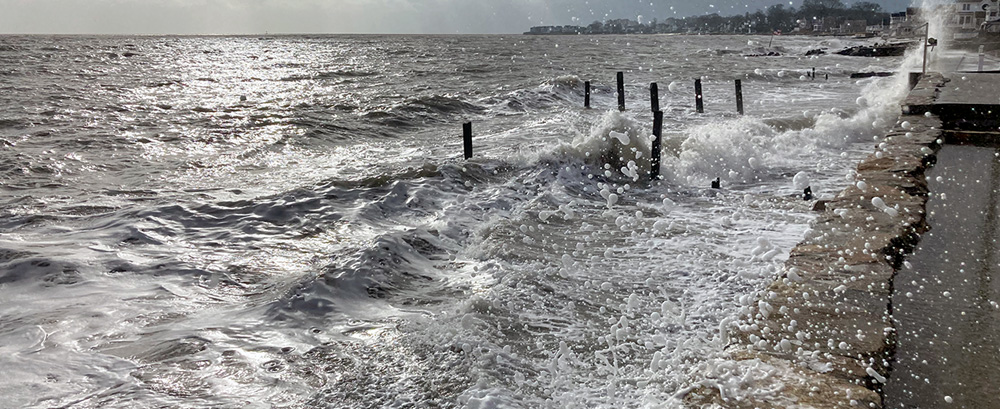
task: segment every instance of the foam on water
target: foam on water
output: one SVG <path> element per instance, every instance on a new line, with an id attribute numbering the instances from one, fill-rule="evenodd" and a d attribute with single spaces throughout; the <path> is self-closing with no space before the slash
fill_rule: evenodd
<path id="1" fill-rule="evenodd" d="M 825 155 L 834 154 L 835 150 L 882 134 L 900 112 L 895 104 L 905 91 L 905 85 L 899 78 L 871 82 L 866 85 L 857 112 L 847 116 L 839 110 L 805 114 L 811 126 L 783 131 L 762 119 L 748 116 L 689 128 L 676 155 L 665 160 L 663 174 L 672 182 L 693 185 L 707 185 L 709 180 L 720 177 L 733 183 L 750 183 L 771 177 L 773 172 L 789 168 L 802 167 L 802 161 L 807 163 Z"/>

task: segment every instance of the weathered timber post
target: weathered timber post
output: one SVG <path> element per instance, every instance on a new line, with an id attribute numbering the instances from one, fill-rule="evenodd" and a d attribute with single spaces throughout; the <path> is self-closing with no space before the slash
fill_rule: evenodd
<path id="1" fill-rule="evenodd" d="M 695 80 L 696 105 L 696 109 L 697 113 L 704 113 L 702 85 L 701 78 Z"/>
<path id="2" fill-rule="evenodd" d="M 651 111 L 655 113 L 660 110 L 659 107 L 659 103 L 658 86 L 655 82 L 650 84 L 650 97 Z"/>
<path id="3" fill-rule="evenodd" d="M 736 103 L 737 111 L 740 115 L 744 115 L 744 105 L 742 87 L 741 79 L 735 79 L 735 85 Z"/>
<path id="4" fill-rule="evenodd" d="M 617 74 L 617 85 L 618 105 L 619 111 L 624 112 L 625 110 L 625 101 L 624 78 L 624 74 L 620 70 Z"/>
<path id="5" fill-rule="evenodd" d="M 473 155 L 472 134 L 472 122 L 467 122 L 463 124 L 464 155 L 465 159 L 471 159 Z"/>
<path id="6" fill-rule="evenodd" d="M 591 86 L 591 85 L 590 81 L 585 81 L 584 86 L 584 94 L 585 99 L 584 104 L 585 108 L 590 108 Z"/>
<path id="7" fill-rule="evenodd" d="M 653 132 L 654 138 L 652 142 L 651 153 L 651 158 L 650 181 L 656 181 L 659 177 L 661 154 L 662 134 L 662 126 L 663 112 L 659 110 L 654 111 Z"/>

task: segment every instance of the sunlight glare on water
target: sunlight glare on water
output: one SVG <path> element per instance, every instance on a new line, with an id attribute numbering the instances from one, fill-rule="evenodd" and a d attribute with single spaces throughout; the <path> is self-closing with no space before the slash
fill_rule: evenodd
<path id="1" fill-rule="evenodd" d="M 727 331 L 802 238 L 813 215 L 799 185 L 807 182 L 818 197 L 830 197 L 852 182 L 850 169 L 899 114 L 900 78 L 848 79 L 852 71 L 894 69 L 901 59 L 805 58 L 805 50 L 851 46 L 852 40 L 800 37 L 780 39 L 784 57 L 743 57 L 746 37 L 621 36 L 543 38 L 519 36 L 36 37 L 0 36 L 0 146 L 0 300 L 0 365 L 11 370 L 0 382 L 0 393 L 13 407 L 636 407 L 674 406 L 695 385 L 716 385 L 734 396 L 778 393 L 735 380 L 766 379 L 774 367 L 725 359 Z M 665 136 L 662 181 L 649 182 L 649 82 L 660 82 Z M 475 158 L 462 160 L 461 128 L 464 121 L 474 122 Z M 617 113 L 614 80 L 616 70 L 626 71 L 627 112 Z M 735 114 L 732 80 L 743 79 L 748 116 Z M 694 114 L 693 78 L 704 80 L 706 114 Z M 593 82 L 593 109 L 583 109 L 583 80 Z M 802 78 L 814 65 L 829 81 Z M 708 187 L 718 177 L 723 189 Z"/>

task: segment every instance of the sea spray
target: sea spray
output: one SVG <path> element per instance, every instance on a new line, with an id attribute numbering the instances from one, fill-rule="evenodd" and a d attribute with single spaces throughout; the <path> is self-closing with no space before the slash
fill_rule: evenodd
<path id="1" fill-rule="evenodd" d="M 634 36 L 621 41 L 593 35 L 531 40 L 504 36 L 252 37 L 36 37 L 15 36 L 0 41 L 26 44 L 0 58 L 0 70 L 13 85 L 0 130 L 3 181 L 11 194 L 0 198 L 3 221 L 0 313 L 13 327 L 0 334 L 1 366 L 18 371 L 0 382 L 10 405 L 47 407 L 99 401 L 109 406 L 238 406 L 249 400 L 263 406 L 637 407 L 678 404 L 687 391 L 705 387 L 733 399 L 762 396 L 776 402 L 794 370 L 757 361 L 733 362 L 724 352 L 721 331 L 754 327 L 733 317 L 757 313 L 756 291 L 781 272 L 782 262 L 814 216 L 791 189 L 799 171 L 834 192 L 852 182 L 842 177 L 870 147 L 880 113 L 842 121 L 881 103 L 875 94 L 863 108 L 852 103 L 867 86 L 877 90 L 889 82 L 845 80 L 834 75 L 860 70 L 872 61 L 844 59 L 828 64 L 831 82 L 800 81 L 801 61 L 793 58 L 757 59 L 706 51 L 682 37 Z M 617 101 L 607 79 L 631 66 L 627 91 L 638 96 L 652 81 L 678 81 L 678 90 L 662 94 L 667 155 L 681 158 L 683 141 L 701 132 L 686 148 L 717 164 L 701 168 L 693 160 L 663 167 L 677 175 L 652 184 L 645 180 L 651 118 L 646 108 L 608 113 Z M 746 78 L 744 90 L 756 100 L 745 123 L 719 108 L 731 104 L 731 78 Z M 456 126 L 467 120 L 476 122 L 476 159 L 463 161 Z M 694 115 L 689 78 L 704 77 L 707 113 Z M 780 40 L 786 50 L 809 50 L 832 39 L 792 36 Z M 712 36 L 710 49 L 745 48 L 744 36 Z M 581 88 L 574 75 L 593 80 L 593 109 L 583 110 Z M 101 56 L 125 47 L 142 52 L 128 60 Z M 762 348 L 786 350 L 781 339 L 757 339 Z M 724 177 L 724 191 L 709 191 L 703 181 Z M 665 48 L 681 58 L 648 58 Z M 741 124 L 742 136 L 719 124 Z M 724 83 L 726 92 L 708 92 Z"/>
<path id="2" fill-rule="evenodd" d="M 607 111 L 592 127 L 588 134 L 579 136 L 573 140 L 573 150 L 581 155 L 588 164 L 599 167 L 597 175 L 602 175 L 610 180 L 623 181 L 638 181 L 640 175 L 648 175 L 651 144 L 649 128 L 640 124 L 623 113 L 616 111 Z"/>

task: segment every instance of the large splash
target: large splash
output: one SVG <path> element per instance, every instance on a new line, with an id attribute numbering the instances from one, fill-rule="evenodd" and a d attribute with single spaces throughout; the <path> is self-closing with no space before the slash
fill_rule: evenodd
<path id="1" fill-rule="evenodd" d="M 688 185 L 703 186 L 717 177 L 732 183 L 748 183 L 759 182 L 784 169 L 799 167 L 816 157 L 831 154 L 851 143 L 877 140 L 894 122 L 899 113 L 898 102 L 906 92 L 907 84 L 905 75 L 898 75 L 891 78 L 859 81 L 864 84 L 862 95 L 856 99 L 854 107 L 815 112 L 804 111 L 799 117 L 777 122 L 784 124 L 795 121 L 801 122 L 804 126 L 783 129 L 770 120 L 750 116 L 693 126 L 684 131 L 677 155 L 666 155 L 662 174 L 672 182 Z"/>

